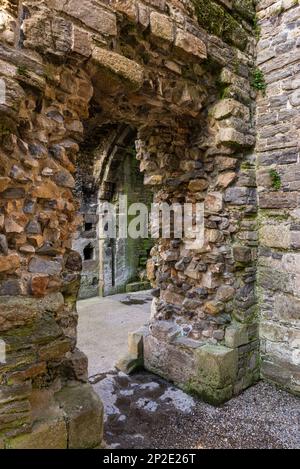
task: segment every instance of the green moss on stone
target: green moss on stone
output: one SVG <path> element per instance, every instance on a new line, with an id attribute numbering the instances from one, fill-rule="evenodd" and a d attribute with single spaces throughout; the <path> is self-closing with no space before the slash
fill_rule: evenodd
<path id="1" fill-rule="evenodd" d="M 253 26 L 256 39 L 259 40 L 261 32 L 261 28 L 258 22 L 258 20 L 256 16 L 255 15 L 253 22 Z"/>
<path id="2" fill-rule="evenodd" d="M 272 186 L 276 191 L 280 190 L 280 189 L 282 185 L 281 177 L 275 169 L 271 169 L 269 172 L 270 177 L 272 182 Z"/>
<path id="3" fill-rule="evenodd" d="M 233 5 L 233 10 L 238 13 L 241 17 L 250 22 L 252 21 L 255 16 L 255 8 L 253 0 L 234 0 Z"/>
<path id="4" fill-rule="evenodd" d="M 20 64 L 17 68 L 17 73 L 18 75 L 28 77 L 28 71 L 26 67 L 21 65 Z"/>
<path id="5" fill-rule="evenodd" d="M 235 18 L 219 5 L 209 0 L 208 1 L 202 0 L 192 0 L 194 5 L 199 24 L 202 27 L 210 33 L 219 37 L 230 44 L 232 44 L 242 50 L 245 50 L 248 40 L 247 33 Z"/>
<path id="6" fill-rule="evenodd" d="M 253 71 L 252 76 L 252 78 L 251 83 L 252 87 L 256 89 L 258 91 L 260 91 L 265 95 L 266 88 L 267 86 L 263 72 L 258 68 L 257 68 Z"/>
<path id="7" fill-rule="evenodd" d="M 11 129 L 4 123 L 0 123 L 0 137 L 4 137 L 5 136 L 10 135 L 11 131 Z"/>
<path id="8" fill-rule="evenodd" d="M 232 398 L 233 394 L 233 386 L 231 385 L 225 387 L 221 389 L 213 388 L 206 384 L 200 383 L 196 380 L 192 379 L 187 385 L 183 387 L 184 391 L 193 396 L 195 396 L 208 403 L 215 406 L 219 406 Z"/>

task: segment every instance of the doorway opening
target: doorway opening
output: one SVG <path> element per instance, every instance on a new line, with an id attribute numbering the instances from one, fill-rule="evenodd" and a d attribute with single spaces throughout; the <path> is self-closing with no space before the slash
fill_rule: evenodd
<path id="1" fill-rule="evenodd" d="M 127 232 L 125 237 L 121 227 L 122 216 L 126 210 L 128 227 L 135 216 L 129 210 L 133 204 L 142 203 L 150 211 L 154 193 L 144 183 L 144 177 L 140 169 L 140 164 L 136 156 L 136 130 L 130 126 L 120 125 L 101 126 L 99 132 L 93 128 L 93 139 L 89 137 L 89 145 L 82 145 L 84 153 L 78 171 L 78 189 L 81 206 L 82 223 L 74 242 L 74 249 L 81 253 L 83 266 L 78 305 L 79 320 L 78 339 L 78 347 L 85 352 L 89 359 L 89 377 L 111 370 L 119 359 L 127 354 L 127 341 L 128 333 L 138 329 L 149 321 L 152 297 L 149 291 L 151 286 L 147 278 L 147 264 L 153 244 L 152 236 L 132 238 Z M 105 235 L 109 225 L 108 206 L 114 211 L 115 236 Z M 125 210 L 123 203 L 126 199 Z"/>
<path id="2" fill-rule="evenodd" d="M 91 163 L 88 172 L 85 167 L 79 170 L 79 175 L 82 224 L 74 242 L 74 249 L 80 252 L 83 260 L 83 267 L 79 299 L 81 299 L 147 290 L 151 287 L 146 274 L 147 261 L 154 242 L 150 236 L 133 238 L 122 232 L 119 224 L 124 211 L 129 209 L 133 204 L 141 203 L 145 205 L 149 211 L 153 200 L 153 193 L 144 183 L 144 177 L 140 170 L 135 148 L 136 130 L 128 126 L 110 126 L 108 132 L 106 126 L 94 145 L 87 150 L 85 144 L 85 151 L 90 153 L 82 159 Z M 102 236 L 107 228 L 105 205 L 110 204 L 116 215 L 115 236 Z M 130 224 L 135 215 L 129 215 L 126 223 Z M 126 199 L 125 210 L 122 203 Z"/>

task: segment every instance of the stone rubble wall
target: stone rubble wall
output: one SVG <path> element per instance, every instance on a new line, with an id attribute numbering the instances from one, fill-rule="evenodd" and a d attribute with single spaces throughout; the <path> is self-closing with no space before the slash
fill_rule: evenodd
<path id="1" fill-rule="evenodd" d="M 256 40 L 253 4 L 248 1 L 155 0 L 147 1 L 110 0 L 67 0 L 21 1 L 1 0 L 0 55 L 0 72 L 6 86 L 6 100 L 0 107 L 1 120 L 0 163 L 0 334 L 7 345 L 7 363 L 0 366 L 0 445 L 5 447 L 38 446 L 93 447 L 100 445 L 102 408 L 86 381 L 87 360 L 76 348 L 76 301 L 80 280 L 81 258 L 72 248 L 73 236 L 82 220 L 78 215 L 79 204 L 74 192 L 76 171 L 85 172 L 93 185 L 98 164 L 81 149 L 105 138 L 108 124 L 127 124 L 137 129 L 137 153 L 145 184 L 153 189 L 155 200 L 181 203 L 203 201 L 206 207 L 204 248 L 196 251 L 177 239 L 158 240 L 147 269 L 155 294 L 150 331 L 145 340 L 145 362 L 148 368 L 212 402 L 222 403 L 257 380 L 259 376 L 258 321 L 255 287 L 258 238 L 254 143 L 255 90 L 251 86 Z M 81 411 L 77 406 L 82 394 Z"/>
<path id="2" fill-rule="evenodd" d="M 259 233 L 260 239 L 258 292 L 259 300 L 261 351 L 262 364 L 261 369 L 262 377 L 282 386 L 298 395 L 300 391 L 300 202 L 300 162 L 299 158 L 300 126 L 300 9 L 299 2 L 291 1 L 277 2 L 270 0 L 260 2 L 258 6 L 258 14 L 260 30 L 260 39 L 258 43 L 257 65 L 262 70 L 267 85 L 265 95 L 260 95 L 257 101 L 257 181 L 259 193 Z"/>

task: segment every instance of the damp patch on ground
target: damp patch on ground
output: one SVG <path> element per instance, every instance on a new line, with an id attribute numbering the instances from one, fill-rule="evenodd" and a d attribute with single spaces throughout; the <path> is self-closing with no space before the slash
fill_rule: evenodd
<path id="1" fill-rule="evenodd" d="M 222 406 L 217 408 L 207 404 L 189 395 L 162 379 L 147 372 L 142 372 L 129 376 L 115 370 L 95 376 L 90 380 L 104 404 L 105 414 L 105 440 L 108 448 L 135 449 L 143 448 L 150 449 L 164 449 L 239 448 L 300 448 L 300 412 L 299 399 L 262 381 Z"/>

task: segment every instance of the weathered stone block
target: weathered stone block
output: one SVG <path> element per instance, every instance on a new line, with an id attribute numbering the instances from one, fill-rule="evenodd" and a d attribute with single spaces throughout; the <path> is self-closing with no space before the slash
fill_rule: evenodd
<path id="1" fill-rule="evenodd" d="M 142 358 L 143 356 L 143 338 L 146 331 L 145 328 L 143 328 L 139 330 L 134 332 L 130 332 L 128 335 L 128 351 L 131 355 L 136 357 L 137 358 Z"/>
<path id="2" fill-rule="evenodd" d="M 34 257 L 30 262 L 28 271 L 34 273 L 39 273 L 51 275 L 56 275 L 60 273 L 62 269 L 62 265 L 61 261 L 53 260 L 49 260 L 38 257 Z"/>
<path id="3" fill-rule="evenodd" d="M 223 173 L 222 173 L 218 176 L 217 183 L 218 188 L 226 189 L 236 178 L 237 176 L 235 172 L 225 172 Z"/>
<path id="4" fill-rule="evenodd" d="M 233 385 L 229 385 L 225 387 L 220 389 L 211 387 L 208 384 L 192 380 L 185 388 L 186 392 L 190 391 L 192 394 L 196 394 L 199 398 L 208 403 L 212 405 L 218 406 L 229 400 L 233 397 Z"/>
<path id="5" fill-rule="evenodd" d="M 246 135 L 240 132 L 233 128 L 221 128 L 219 132 L 218 137 L 219 142 L 225 145 L 232 147 L 245 147 L 245 148 L 253 146 L 255 143 L 255 139 L 254 137 L 250 135 Z"/>
<path id="6" fill-rule="evenodd" d="M 7 449 L 55 449 L 66 449 L 68 440 L 67 433 L 66 422 L 62 419 L 52 420 L 37 423 L 32 427 L 32 432 L 10 439 L 6 444 Z"/>
<path id="7" fill-rule="evenodd" d="M 142 3 L 138 2 L 138 20 L 139 24 L 146 28 L 149 26 L 150 22 L 150 8 Z"/>
<path id="8" fill-rule="evenodd" d="M 248 107 L 237 101 L 229 98 L 221 100 L 212 108 L 211 113 L 214 118 L 218 120 L 224 119 L 233 116 L 240 117 L 246 121 L 249 121 L 250 117 L 250 112 Z"/>
<path id="9" fill-rule="evenodd" d="M 0 404 L 2 405 L 17 400 L 28 399 L 32 390 L 32 388 L 31 383 L 28 381 L 24 383 L 18 383 L 13 385 L 7 386 L 1 385 L 0 394 Z"/>
<path id="10" fill-rule="evenodd" d="M 217 213 L 223 210 L 223 194 L 220 192 L 209 192 L 206 197 L 205 200 L 204 204 L 205 208 L 206 211 L 214 213 L 215 212 Z"/>
<path id="11" fill-rule="evenodd" d="M 233 394 L 233 384 L 235 381 L 237 373 L 237 351 L 228 348 L 223 346 L 215 346 L 206 344 L 183 337 L 178 337 L 171 343 L 167 343 L 148 334 L 144 339 L 144 346 L 145 368 L 150 371 L 159 375 L 173 382 L 184 390 L 198 395 L 205 400 L 215 405 L 217 405 L 231 398 Z"/>
<path id="12" fill-rule="evenodd" d="M 116 368 L 124 373 L 129 374 L 130 374 L 137 371 L 142 369 L 143 367 L 143 359 L 141 358 L 136 358 L 134 355 L 128 354 L 123 357 L 119 359 L 115 365 Z"/>
<path id="13" fill-rule="evenodd" d="M 39 300 L 34 298 L 18 296 L 4 296 L 0 297 L 0 323 L 1 331 L 5 331 L 15 327 L 25 326 L 31 324 L 41 316 L 44 312 L 55 313 L 60 312 L 62 307 L 63 307 L 64 301 L 63 297 L 61 293 L 51 294 Z"/>
<path id="14" fill-rule="evenodd" d="M 47 181 L 42 184 L 36 187 L 32 190 L 32 197 L 34 197 L 44 199 L 57 199 L 60 197 L 60 193 L 58 188 L 56 184 L 51 181 Z"/>
<path id="15" fill-rule="evenodd" d="M 54 341 L 44 346 L 39 349 L 39 356 L 41 360 L 46 360 L 44 361 L 51 360 L 61 360 L 64 356 L 65 358 L 66 353 L 70 351 L 71 347 L 71 344 L 70 339 L 65 338 L 67 339 Z"/>
<path id="16" fill-rule="evenodd" d="M 171 19 L 167 16 L 153 11 L 150 15 L 150 23 L 151 31 L 154 36 L 158 38 L 169 42 L 173 42 L 175 34 L 175 26 Z"/>
<path id="17" fill-rule="evenodd" d="M 24 293 L 23 286 L 21 281 L 16 279 L 8 279 L 10 280 L 3 281 L 0 286 L 0 296 L 18 296 Z"/>
<path id="18" fill-rule="evenodd" d="M 144 362 L 144 348 L 143 344 L 144 336 L 149 333 L 148 328 L 144 327 L 134 332 L 128 333 L 128 354 L 125 356 L 119 359 L 115 366 L 118 369 L 128 374 L 132 373 L 138 370 L 143 368 Z"/>
<path id="19" fill-rule="evenodd" d="M 149 334 L 144 339 L 144 365 L 146 369 L 167 379 L 172 381 L 182 388 L 187 382 L 188 384 L 190 378 L 194 373 L 193 369 L 194 361 L 194 353 L 193 349 L 186 347 L 181 342 L 177 347 L 173 344 L 168 344 L 167 342 L 158 339 Z"/>
<path id="20" fill-rule="evenodd" d="M 274 316 L 279 320 L 291 322 L 295 322 L 300 320 L 300 299 L 294 297 L 290 295 L 279 294 L 274 295 Z"/>
<path id="21" fill-rule="evenodd" d="M 233 249 L 233 256 L 235 261 L 241 263 L 247 263 L 251 262 L 252 258 L 252 253 L 251 248 L 244 246 L 234 246 Z"/>
<path id="22" fill-rule="evenodd" d="M 272 191 L 270 192 L 266 192 L 260 193 L 259 198 L 259 205 L 262 209 L 266 208 L 273 209 L 291 208 L 295 208 L 298 206 L 298 202 L 297 198 L 294 193 L 283 192 L 281 191 L 276 192 Z"/>
<path id="23" fill-rule="evenodd" d="M 230 348 L 237 348 L 244 344 L 246 344 L 249 342 L 248 331 L 248 326 L 245 324 L 241 324 L 235 323 L 226 328 L 225 335 L 225 345 Z"/>
<path id="24" fill-rule="evenodd" d="M 188 189 L 193 192 L 201 192 L 208 188 L 209 183 L 208 180 L 199 178 L 201 179 L 196 179 L 189 182 Z"/>
<path id="25" fill-rule="evenodd" d="M 110 3 L 112 7 L 113 7 L 118 11 L 122 13 L 127 16 L 131 20 L 136 22 L 138 18 L 138 14 L 136 2 L 131 0 L 112 0 Z"/>
<path id="26" fill-rule="evenodd" d="M 0 177 L 0 192 L 2 192 L 6 190 L 10 184 L 11 180 L 9 177 Z"/>
<path id="27" fill-rule="evenodd" d="M 30 287 L 32 294 L 37 297 L 41 297 L 45 296 L 48 284 L 49 284 L 49 277 L 46 275 L 36 275 L 38 276 L 34 276 L 31 278 Z"/>
<path id="28" fill-rule="evenodd" d="M 51 7 L 63 12 L 79 20 L 87 26 L 102 34 L 113 36 L 117 34 L 116 14 L 100 6 L 98 2 L 87 0 L 69 0 L 66 2 L 62 2 L 59 0 L 50 0 L 49 4 Z"/>
<path id="29" fill-rule="evenodd" d="M 237 352 L 224 346 L 209 345 L 209 344 L 198 349 L 196 353 L 197 376 L 200 383 L 204 383 L 213 388 L 221 389 L 231 385 L 235 381 L 237 372 Z"/>
<path id="30" fill-rule="evenodd" d="M 58 57 L 62 57 L 71 51 L 72 45 L 72 23 L 64 18 L 49 15 L 45 12 L 39 12 L 24 20 L 22 29 L 24 33 L 25 37 L 24 43 L 25 47 L 37 50 L 37 51 L 54 55 Z"/>
<path id="31" fill-rule="evenodd" d="M 89 57 L 91 55 L 92 49 L 92 43 L 91 36 L 88 32 L 81 29 L 75 26 L 73 28 L 73 32 L 72 51 L 81 55 L 85 57 Z"/>
<path id="32" fill-rule="evenodd" d="M 175 47 L 182 51 L 192 55 L 199 58 L 206 58 L 207 56 L 206 46 L 203 41 L 202 41 L 197 37 L 187 32 L 180 29 L 177 29 L 175 41 Z"/>
<path id="33" fill-rule="evenodd" d="M 269 223 L 261 227 L 260 232 L 259 230 L 261 244 L 268 247 L 279 248 L 286 249 L 290 247 L 291 242 L 291 238 L 290 225 L 281 223 L 276 223 L 276 226 Z"/>
<path id="34" fill-rule="evenodd" d="M 246 187 L 229 187 L 225 192 L 225 197 L 224 195 L 225 202 L 226 202 L 232 205 L 241 205 L 248 204 L 254 201 L 255 199 L 255 193 L 256 195 L 255 189 L 248 188 Z"/>
<path id="35" fill-rule="evenodd" d="M 14 272 L 20 265 L 20 259 L 18 255 L 16 254 L 13 254 L 5 256 L 1 255 L 0 258 L 0 272 L 14 273 Z"/>
<path id="36" fill-rule="evenodd" d="M 67 376 L 70 376 L 70 378 L 75 378 L 79 381 L 88 382 L 88 359 L 86 355 L 78 349 L 71 352 L 66 354 L 66 360 L 64 364 L 66 371 Z"/>
<path id="37" fill-rule="evenodd" d="M 92 53 L 93 62 L 106 69 L 121 80 L 124 80 L 134 88 L 138 89 L 142 86 L 144 78 L 144 72 L 142 67 L 137 63 L 125 57 L 114 52 L 109 51 L 95 46 Z"/>
<path id="38" fill-rule="evenodd" d="M 64 412 L 67 425 L 68 435 L 68 449 L 83 449 L 94 448 L 101 444 L 103 436 L 103 407 L 102 403 L 90 384 L 84 384 L 80 385 L 71 385 L 65 387 L 54 396 Z"/>

